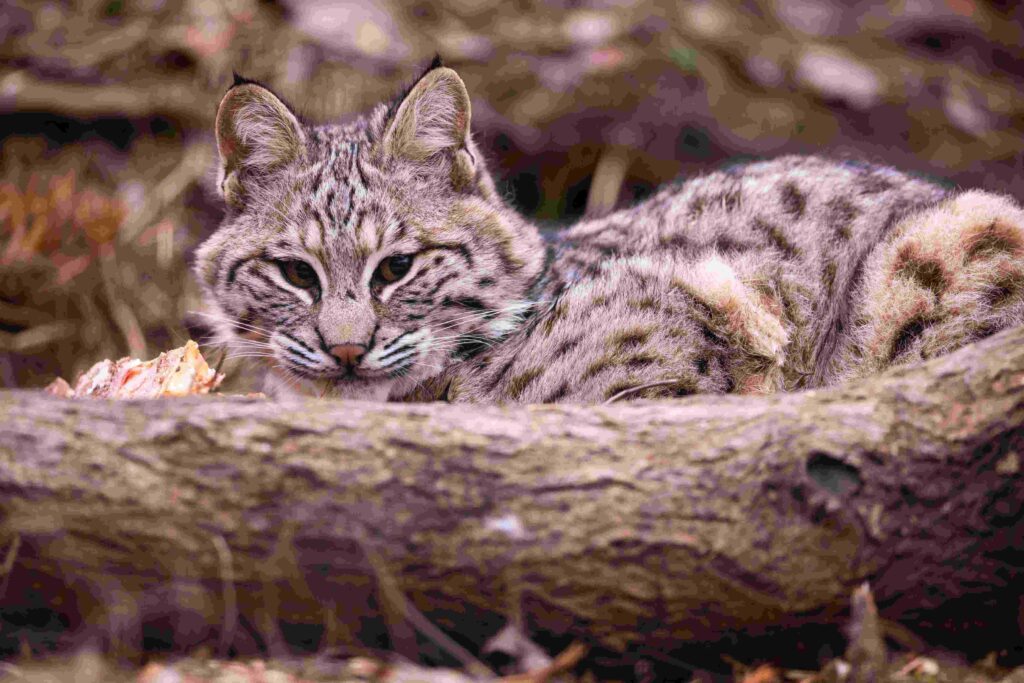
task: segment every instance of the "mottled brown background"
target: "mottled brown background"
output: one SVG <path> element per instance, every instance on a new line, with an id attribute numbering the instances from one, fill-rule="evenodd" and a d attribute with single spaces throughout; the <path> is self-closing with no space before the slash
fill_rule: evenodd
<path id="1" fill-rule="evenodd" d="M 145 357 L 185 341 L 187 312 L 198 309 L 197 289 L 185 264 L 197 243 L 215 228 L 221 211 L 213 189 L 215 158 L 211 125 L 218 100 L 235 71 L 273 86 L 313 122 L 345 117 L 395 93 L 437 52 L 464 77 L 473 97 L 474 129 L 512 202 L 536 219 L 556 224 L 637 200 L 661 183 L 742 159 L 794 152 L 820 152 L 884 162 L 956 185 L 978 185 L 1024 197 L 1024 13 L 1016 1 L 932 0 L 836 3 L 813 0 L 764 0 L 739 3 L 648 0 L 446 0 L 439 2 L 180 0 L 40 2 L 5 3 L 0 14 L 0 386 L 41 386 L 59 373 L 69 377 L 101 358 L 130 354 Z"/>

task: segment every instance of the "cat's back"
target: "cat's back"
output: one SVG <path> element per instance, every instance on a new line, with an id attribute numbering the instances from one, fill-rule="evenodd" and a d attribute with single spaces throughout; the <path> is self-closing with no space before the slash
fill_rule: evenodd
<path id="1" fill-rule="evenodd" d="M 854 252 L 878 241 L 903 215 L 940 201 L 948 192 L 939 186 L 886 167 L 850 160 L 833 160 L 815 156 L 787 156 L 772 160 L 738 164 L 664 187 L 648 200 L 601 218 L 583 221 L 559 236 L 560 259 L 568 266 L 598 264 L 618 255 L 652 254 L 679 251 L 687 257 L 713 248 L 721 253 L 774 252 L 781 258 L 800 261 L 824 261 L 845 252 Z"/>
<path id="2" fill-rule="evenodd" d="M 979 337 L 978 314 L 966 315 L 959 303 L 966 297 L 983 297 L 1000 270 L 991 259 L 960 258 L 950 244 L 963 243 L 959 253 L 968 254 L 990 224 L 1024 225 L 1017 208 L 1005 199 L 983 193 L 955 195 L 938 186 L 885 167 L 813 157 L 788 157 L 731 168 L 665 188 L 643 204 L 577 225 L 557 238 L 536 313 L 520 330 L 453 382 L 450 399 L 471 401 L 586 402 L 623 396 L 630 398 L 713 392 L 756 392 L 824 385 L 853 374 L 947 351 Z M 1024 304 L 1015 300 L 992 315 L 991 330 L 1024 316 Z M 943 292 L 920 273 L 949 272 Z M 931 264 L 928 250 L 933 248 L 950 262 Z M 983 300 L 975 310 L 987 314 Z"/>

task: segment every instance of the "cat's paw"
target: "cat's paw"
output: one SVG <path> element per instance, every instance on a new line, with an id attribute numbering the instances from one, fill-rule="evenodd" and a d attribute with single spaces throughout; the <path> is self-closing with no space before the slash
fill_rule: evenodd
<path id="1" fill-rule="evenodd" d="M 750 284 L 742 280 L 733 268 L 718 255 L 713 255 L 682 270 L 675 277 L 673 285 L 686 292 L 698 302 L 697 317 L 710 329 L 710 333 L 723 336 L 743 352 L 748 360 L 734 370 L 737 391 L 741 393 L 763 393 L 781 389 L 783 380 L 781 369 L 785 363 L 789 335 L 783 324 L 778 305 Z"/>

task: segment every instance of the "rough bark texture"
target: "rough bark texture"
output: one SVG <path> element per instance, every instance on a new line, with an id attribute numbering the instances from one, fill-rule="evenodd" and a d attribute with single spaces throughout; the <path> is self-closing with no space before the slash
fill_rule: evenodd
<path id="1" fill-rule="evenodd" d="M 44 631 L 72 644 L 95 638 L 112 647 L 184 647 L 206 641 L 240 652 L 279 648 L 304 623 L 310 648 L 355 640 L 407 650 L 416 644 L 401 615 L 401 595 L 465 644 L 476 645 L 513 617 L 534 633 L 585 638 L 609 652 L 688 659 L 702 644 L 763 636 L 812 624 L 843 624 L 852 589 L 870 580 L 881 616 L 933 641 L 995 649 L 1018 642 L 1024 548 L 1024 330 L 1019 328 L 932 362 L 836 389 L 765 397 L 705 396 L 671 402 L 601 406 L 478 407 L 321 401 L 285 404 L 253 399 L 212 398 L 118 403 L 60 400 L 29 392 L 5 393 L 0 404 L 0 565 L 1 616 L 12 624 L 0 636 L 0 648 Z"/>

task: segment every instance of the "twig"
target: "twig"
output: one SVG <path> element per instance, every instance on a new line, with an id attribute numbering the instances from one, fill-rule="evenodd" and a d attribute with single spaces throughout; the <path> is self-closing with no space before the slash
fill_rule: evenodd
<path id="1" fill-rule="evenodd" d="M 73 335 L 76 331 L 76 325 L 69 321 L 56 321 L 36 326 L 16 333 L 0 332 L 0 351 L 20 353 L 31 353 L 36 352 L 56 342 Z"/>
<path id="2" fill-rule="evenodd" d="M 628 148 L 620 145 L 607 147 L 601 154 L 594 171 L 587 199 L 585 214 L 588 218 L 599 217 L 607 214 L 614 208 L 621 190 L 622 185 L 629 167 L 630 155 Z"/>
<path id="3" fill-rule="evenodd" d="M 588 651 L 588 647 L 581 642 L 574 642 L 554 659 L 550 665 L 540 670 L 504 677 L 497 680 L 501 683 L 547 683 L 552 677 L 567 671 L 576 665 Z"/>
<path id="4" fill-rule="evenodd" d="M 53 316 L 43 311 L 31 307 L 14 305 L 0 300 L 0 320 L 17 325 L 31 326 L 53 322 Z"/>
<path id="5" fill-rule="evenodd" d="M 103 116 L 136 117 L 140 118 L 167 115 L 187 123 L 205 126 L 212 120 L 213 110 L 205 98 L 197 96 L 194 84 L 187 82 L 175 83 L 162 78 L 158 85 L 69 83 L 37 80 L 24 70 L 11 72 L 0 78 L 0 91 L 12 96 L 18 111 L 52 111 L 82 118 L 91 118 Z"/>
<path id="6" fill-rule="evenodd" d="M 111 252 L 100 257 L 100 271 L 104 294 L 108 304 L 115 323 L 125 339 L 129 352 L 132 356 L 141 358 L 147 355 L 146 341 L 142 328 L 131 308 L 125 303 L 119 292 L 120 286 L 120 273 L 117 267 L 115 252 Z"/>
<path id="7" fill-rule="evenodd" d="M 226 347 L 221 347 L 220 351 L 220 355 L 214 370 L 215 375 L 220 375 L 224 363 L 227 356 L 227 351 Z"/>
<path id="8" fill-rule="evenodd" d="M 471 653 L 453 640 L 437 627 L 406 599 L 383 561 L 375 551 L 365 542 L 360 542 L 364 553 L 376 576 L 382 593 L 382 598 L 386 600 L 409 621 L 412 626 L 422 634 L 429 638 L 459 661 L 466 670 L 476 676 L 494 678 L 494 672 Z"/>
<path id="9" fill-rule="evenodd" d="M 605 406 L 621 399 L 650 388 L 654 388 L 664 386 L 672 386 L 677 384 L 681 381 L 677 379 L 675 380 L 664 380 L 652 382 L 622 390 L 611 397 L 604 402 Z"/>
<path id="10" fill-rule="evenodd" d="M 132 243 L 148 227 L 154 224 L 170 205 L 174 203 L 194 184 L 203 177 L 209 167 L 211 156 L 210 147 L 205 143 L 193 143 L 185 149 L 178 165 L 155 187 L 147 193 L 146 201 L 128 219 L 118 232 L 121 244 Z"/>
<path id="11" fill-rule="evenodd" d="M 220 635 L 218 650 L 219 656 L 227 656 L 233 638 L 238 616 L 237 599 L 232 560 L 230 549 L 224 538 L 219 535 L 214 535 L 211 540 L 216 550 L 221 568 L 222 591 L 224 606 L 224 622 Z"/>
<path id="12" fill-rule="evenodd" d="M 94 34 L 87 40 L 62 45 L 56 53 L 80 69 L 97 65 L 112 58 L 116 58 L 134 50 L 139 44 L 152 38 L 152 20 L 142 19 L 97 36 Z"/>
<path id="13" fill-rule="evenodd" d="M 2 566 L 0 566 L 0 573 L 3 577 L 3 581 L 0 584 L 0 599 L 4 598 L 9 581 L 21 542 L 20 535 L 16 533 L 12 540 L 7 552 Z"/>

